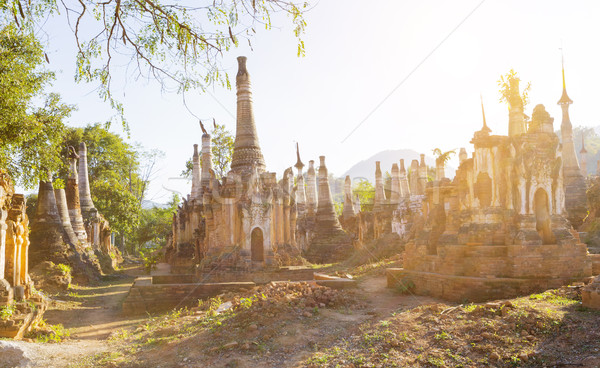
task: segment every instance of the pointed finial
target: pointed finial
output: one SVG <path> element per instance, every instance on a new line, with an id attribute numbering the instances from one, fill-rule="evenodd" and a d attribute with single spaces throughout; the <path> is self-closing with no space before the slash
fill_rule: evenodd
<path id="1" fill-rule="evenodd" d="M 562 44 L 560 49 L 561 51 L 561 59 L 562 75 L 563 89 L 566 89 L 565 75 L 564 70 L 564 55 L 562 47 Z"/>
<path id="2" fill-rule="evenodd" d="M 299 146 L 298 142 L 296 142 L 297 160 L 296 164 L 294 166 L 299 170 L 301 170 L 304 166 L 300 158 L 299 150 Z"/>
<path id="3" fill-rule="evenodd" d="M 561 51 L 561 63 L 562 75 L 563 89 L 561 97 L 559 101 L 558 102 L 559 105 L 565 105 L 572 104 L 573 102 L 568 96 L 566 90 L 565 74 L 564 63 L 564 57 L 562 45 L 560 49 Z"/>
<path id="4" fill-rule="evenodd" d="M 201 120 L 199 118 L 199 123 L 202 131 L 204 134 L 208 134 Z"/>
<path id="5" fill-rule="evenodd" d="M 481 107 L 482 112 L 483 124 L 482 131 L 491 132 L 491 129 L 487 126 L 485 114 L 484 108 L 482 95 L 480 93 Z"/>

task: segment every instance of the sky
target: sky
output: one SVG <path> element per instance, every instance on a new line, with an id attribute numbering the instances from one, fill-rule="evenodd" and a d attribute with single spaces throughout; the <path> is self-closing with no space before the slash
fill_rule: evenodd
<path id="1" fill-rule="evenodd" d="M 325 1 L 321 0 L 306 14 L 305 57 L 296 57 L 297 40 L 293 36 L 290 19 L 277 15 L 273 21 L 281 27 L 258 32 L 251 49 L 244 43 L 237 49 L 223 55 L 222 65 L 234 78 L 237 68 L 236 56 L 247 55 L 252 84 L 256 125 L 268 171 L 281 173 L 295 163 L 295 142 L 299 142 L 302 159 L 305 163 L 324 154 L 330 173 L 341 175 L 354 164 L 386 149 L 411 149 L 429 155 L 436 146 L 445 151 L 462 147 L 473 150 L 469 141 L 482 124 L 480 101 L 482 95 L 488 124 L 494 134 L 506 135 L 508 130 L 508 109 L 499 100 L 497 80 L 513 67 L 524 82 L 531 82 L 530 101 L 525 111 L 530 115 L 534 106 L 541 103 L 555 119 L 555 130 L 560 127 L 560 107 L 556 104 L 561 94 L 561 47 L 563 51 L 568 94 L 574 102 L 570 109 L 573 126 L 600 126 L 594 103 L 600 99 L 600 41 L 600 1 L 519 0 L 401 1 Z M 115 96 L 124 103 L 131 132 L 127 141 L 165 152 L 147 198 L 157 202 L 168 202 L 173 189 L 188 195 L 190 184 L 177 178 L 202 135 L 195 115 L 209 122 L 213 118 L 235 132 L 236 91 L 215 86 L 205 94 L 195 91 L 186 93 L 187 111 L 179 94 L 162 92 L 157 82 L 129 78 L 116 81 Z M 73 36 L 62 18 L 49 20 L 46 26 L 49 68 L 57 71 L 57 79 L 51 89 L 61 94 L 65 102 L 79 106 L 67 122 L 71 127 L 109 120 L 115 113 L 97 97 L 95 86 L 74 83 L 75 57 Z M 113 123 L 111 130 L 124 136 L 120 126 Z"/>

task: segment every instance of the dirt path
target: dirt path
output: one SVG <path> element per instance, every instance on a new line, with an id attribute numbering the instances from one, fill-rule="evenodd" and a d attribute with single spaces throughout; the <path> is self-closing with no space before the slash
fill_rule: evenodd
<path id="1" fill-rule="evenodd" d="M 116 351 L 116 346 L 108 338 L 110 334 L 121 329 L 138 325 L 145 318 L 129 318 L 121 314 L 121 303 L 135 277 L 140 274 L 140 270 L 130 267 L 122 275 L 108 277 L 97 286 L 85 287 L 75 286 L 65 295 L 55 298 L 50 309 L 44 316 L 48 324 L 61 324 L 71 332 L 71 339 L 58 344 L 46 343 L 35 343 L 20 341 L 10 342 L 14 348 L 22 352 L 20 358 L 17 352 L 15 360 L 21 364 L 4 365 L 0 360 L 0 367 L 86 367 L 91 365 L 91 358 L 98 353 Z M 377 319 L 389 317 L 392 313 L 419 305 L 438 302 L 428 297 L 400 294 L 396 291 L 386 287 L 386 278 L 380 275 L 363 278 L 358 285 L 360 298 L 367 304 L 365 309 L 352 313 L 343 313 L 333 310 L 322 309 L 319 319 L 319 327 L 310 328 L 298 322 L 289 324 L 285 329 L 293 332 L 280 336 L 277 340 L 277 345 L 283 348 L 289 345 L 289 349 L 279 362 L 285 361 L 288 366 L 299 365 L 312 354 L 311 344 L 298 343 L 304 341 L 330 344 L 348 333 L 360 324 L 373 318 Z M 264 366 L 272 366 L 279 359 L 269 359 Z M 253 361 L 251 366 L 258 366 L 257 361 Z"/>
<path id="2" fill-rule="evenodd" d="M 121 303 L 125 297 L 135 277 L 141 274 L 141 270 L 134 266 L 126 266 L 123 273 L 115 276 L 108 276 L 96 286 L 85 287 L 81 286 L 74 286 L 67 295 L 54 297 L 48 310 L 43 317 L 48 325 L 62 324 L 70 333 L 70 340 L 60 343 L 41 343 L 21 341 L 11 341 L 10 345 L 14 348 L 13 354 L 15 358 L 11 362 L 0 361 L 0 367 L 86 367 L 88 359 L 96 354 L 112 350 L 111 342 L 107 340 L 111 333 L 141 323 L 145 318 L 132 318 L 124 316 L 121 312 Z"/>
<path id="3" fill-rule="evenodd" d="M 361 280 L 357 286 L 370 305 L 372 314 L 380 316 L 388 315 L 393 312 L 403 309 L 413 308 L 419 305 L 439 302 L 439 300 L 431 297 L 408 294 L 401 294 L 394 290 L 387 288 L 387 280 L 385 276 L 368 276 Z"/>
<path id="4" fill-rule="evenodd" d="M 120 277 L 114 277 L 102 282 L 100 286 L 88 287 L 75 287 L 70 294 L 70 299 L 81 303 L 74 307 L 72 302 L 58 300 L 54 303 L 55 307 L 47 311 L 44 317 L 49 324 L 61 324 L 71 332 L 71 339 L 81 340 L 85 339 L 92 340 L 104 340 L 114 331 L 139 323 L 142 319 L 132 319 L 122 315 L 121 310 L 121 305 L 135 277 L 131 275 L 124 275 Z"/>

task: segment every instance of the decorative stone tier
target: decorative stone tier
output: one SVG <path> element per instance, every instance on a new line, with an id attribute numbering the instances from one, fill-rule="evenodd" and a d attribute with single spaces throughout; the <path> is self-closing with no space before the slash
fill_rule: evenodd
<path id="1" fill-rule="evenodd" d="M 592 274 L 592 258 L 587 255 L 587 249 L 584 243 L 569 244 L 523 245 L 482 245 L 476 244 L 439 246 L 437 255 L 427 254 L 426 248 L 417 246 L 413 243 L 409 243 L 406 248 L 404 269 L 391 269 L 388 273 L 388 287 L 402 285 L 406 288 L 413 288 L 416 294 L 426 294 L 455 301 L 481 301 L 511 297 L 562 286 L 570 283 L 589 280 Z"/>
<path id="2" fill-rule="evenodd" d="M 196 280 L 203 282 L 231 282 L 250 281 L 258 284 L 262 284 L 274 281 L 294 281 L 311 280 L 313 277 L 314 269 L 310 268 L 300 268 L 291 267 L 287 268 L 282 268 L 274 270 L 266 270 L 249 272 L 245 271 L 210 272 L 198 270 L 196 274 Z"/>
<path id="3" fill-rule="evenodd" d="M 0 338 L 6 338 L 19 339 L 23 338 L 24 334 L 32 329 L 42 318 L 44 313 L 47 308 L 47 302 L 41 295 L 37 294 L 31 296 L 27 301 L 15 302 L 16 312 L 9 318 L 5 320 L 0 320 Z"/>
<path id="4" fill-rule="evenodd" d="M 400 268 L 390 268 L 386 270 L 388 288 L 400 288 L 419 295 L 429 295 L 456 302 L 481 302 L 491 300 L 516 297 L 559 287 L 575 282 L 588 282 L 591 277 L 577 277 L 571 278 L 565 277 L 549 278 L 551 277 L 529 278 L 479 277 L 447 275 L 426 272 L 410 271 Z"/>
<path id="5" fill-rule="evenodd" d="M 242 289 L 250 289 L 257 284 L 250 282 L 212 283 L 189 283 L 167 284 L 152 284 L 152 277 L 139 277 L 134 282 L 126 298 L 123 303 L 123 313 L 130 315 L 148 313 L 156 313 L 170 309 L 188 307 L 197 305 L 199 299 L 204 299 L 212 297 L 227 291 L 236 291 Z"/>

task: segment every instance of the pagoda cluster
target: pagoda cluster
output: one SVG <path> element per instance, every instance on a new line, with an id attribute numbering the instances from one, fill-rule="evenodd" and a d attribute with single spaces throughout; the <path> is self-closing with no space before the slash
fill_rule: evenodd
<path id="1" fill-rule="evenodd" d="M 91 196 L 87 160 L 87 147 L 82 141 L 77 152 L 73 147 L 69 147 L 69 172 L 65 188 L 53 188 L 53 181 L 40 181 L 35 218 L 32 225 L 30 258 L 32 267 L 44 261 L 50 261 L 56 264 L 62 263 L 71 265 L 76 274 L 89 278 L 99 277 L 101 270 L 108 272 L 114 270 L 117 250 L 112 246 L 112 235 L 109 223 L 98 211 L 95 207 Z"/>
<path id="2" fill-rule="evenodd" d="M 237 127 L 231 169 L 224 178 L 217 178 L 212 168 L 211 137 L 205 132 L 202 136 L 201 152 L 194 146 L 191 192 L 174 215 L 172 236 L 167 247 L 166 259 L 176 269 L 188 269 L 197 264 L 209 265 L 218 262 L 219 267 L 236 267 L 247 268 L 266 265 L 275 265 L 282 255 L 304 255 L 314 261 L 342 259 L 348 255 L 352 245 L 352 239 L 344 232 L 336 215 L 330 189 L 325 157 L 321 155 L 319 167 L 311 160 L 305 177 L 303 171 L 304 165 L 297 150 L 296 174 L 292 166 L 284 171 L 282 179 L 277 180 L 276 173 L 267 172 L 257 135 L 252 103 L 252 95 L 245 57 L 238 57 L 237 90 Z"/>

